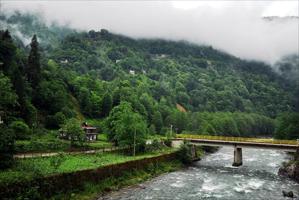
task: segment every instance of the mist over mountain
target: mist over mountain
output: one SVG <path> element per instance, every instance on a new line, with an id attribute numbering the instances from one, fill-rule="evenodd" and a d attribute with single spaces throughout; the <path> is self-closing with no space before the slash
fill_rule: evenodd
<path id="1" fill-rule="evenodd" d="M 153 102 L 166 98 L 169 106 L 174 108 L 177 103 L 190 111 L 230 111 L 255 112 L 271 116 L 283 111 L 288 111 L 294 107 L 293 100 L 292 87 L 288 81 L 272 70 L 270 65 L 260 62 L 249 61 L 243 60 L 222 51 L 217 50 L 210 46 L 197 45 L 183 41 L 178 42 L 159 39 L 135 39 L 125 36 L 112 33 L 104 29 L 97 31 L 92 30 L 77 32 L 72 29 L 57 25 L 47 25 L 36 15 L 16 13 L 9 16 L 1 16 L 1 21 L 16 38 L 16 43 L 22 43 L 18 33 L 27 38 L 36 33 L 40 47 L 44 69 L 47 73 L 56 74 L 55 70 L 66 70 L 65 74 L 68 76 L 74 73 L 78 76 L 94 78 L 96 83 L 107 89 L 112 94 L 116 94 L 111 98 L 117 102 L 117 98 L 124 98 L 131 102 L 137 102 L 137 100 L 129 99 L 129 95 L 124 91 L 118 91 L 117 87 L 123 88 L 123 81 L 128 81 L 125 87 L 131 91 L 130 93 L 142 96 L 143 90 L 147 92 Z M 65 90 L 69 90 L 79 103 L 81 112 L 85 115 L 95 117 L 101 115 L 92 112 L 101 101 L 104 89 L 100 88 L 95 90 L 86 85 L 88 91 L 83 98 L 81 89 L 76 89 L 76 83 L 72 80 L 81 80 L 76 78 L 65 77 L 62 81 L 71 88 L 58 84 Z M 46 108 L 48 103 L 56 101 L 43 100 L 38 97 L 39 109 Z M 60 111 L 58 104 L 53 111 L 45 113 L 52 115 Z M 136 79 L 146 83 L 143 88 L 137 84 Z M 26 55 L 28 46 L 19 45 Z M 22 71 L 26 71 L 26 63 L 24 63 Z M 92 98 L 99 99 L 92 103 Z M 54 77 L 49 74 L 51 82 Z M 137 87 L 136 90 L 130 87 Z M 68 99 L 67 96 L 61 99 Z"/>
<path id="2" fill-rule="evenodd" d="M 294 1 L 289 2 L 275 1 L 276 2 L 267 1 L 229 2 L 231 1 L 212 3 L 207 1 L 193 2 L 174 2 L 168 1 L 164 2 L 160 1 L 126 2 L 91 1 L 87 2 L 69 1 L 55 1 L 51 2 L 47 1 L 27 1 L 25 2 L 3 1 L 2 10 L 8 13 L 18 10 L 23 13 L 41 13 L 48 25 L 54 21 L 60 24 L 67 24 L 73 28 L 86 31 L 93 30 L 107 29 L 114 33 L 123 34 L 135 38 L 157 38 L 173 40 L 184 40 L 201 45 L 211 45 L 216 48 L 227 52 L 241 58 L 260 60 L 273 64 L 284 56 L 298 52 L 298 20 L 271 21 L 263 20 L 263 17 L 272 16 L 284 17 L 287 16 L 298 16 L 298 2 Z"/>

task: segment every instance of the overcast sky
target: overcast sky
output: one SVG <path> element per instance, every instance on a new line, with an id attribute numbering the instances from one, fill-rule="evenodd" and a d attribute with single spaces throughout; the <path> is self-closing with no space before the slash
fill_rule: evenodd
<path id="1" fill-rule="evenodd" d="M 69 24 L 71 27 L 83 30 L 88 30 L 92 29 L 97 30 L 104 28 L 116 33 L 119 33 L 137 38 L 161 38 L 177 40 L 185 40 L 199 44 L 206 44 L 225 51 L 242 58 L 253 59 L 257 59 L 272 63 L 279 59 L 283 55 L 294 53 L 298 53 L 298 47 L 299 43 L 298 38 L 299 30 L 298 19 L 266 21 L 261 17 L 270 16 L 298 16 L 298 0 L 270 1 L 189 1 L 52 1 L 5 1 L 1 0 L 1 11 L 5 11 L 9 12 L 16 9 L 25 12 L 38 12 L 43 14 L 48 22 L 56 21 L 62 24 Z"/>

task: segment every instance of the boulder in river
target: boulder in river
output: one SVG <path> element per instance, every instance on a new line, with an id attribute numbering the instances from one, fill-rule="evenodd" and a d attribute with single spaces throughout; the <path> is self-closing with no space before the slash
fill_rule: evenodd
<path id="1" fill-rule="evenodd" d="M 284 197 L 294 198 L 295 197 L 293 192 L 291 191 L 287 192 L 283 190 L 282 192 Z"/>
<path id="2" fill-rule="evenodd" d="M 299 163 L 297 160 L 296 162 L 292 162 L 285 165 L 279 169 L 278 174 L 282 176 L 288 177 L 298 182 L 299 182 Z"/>
<path id="3" fill-rule="evenodd" d="M 288 177 L 294 180 L 299 183 L 299 148 L 298 148 L 294 155 L 294 159 L 288 162 L 289 163 L 285 163 L 282 165 L 284 166 L 279 169 L 278 174 L 282 176 Z"/>

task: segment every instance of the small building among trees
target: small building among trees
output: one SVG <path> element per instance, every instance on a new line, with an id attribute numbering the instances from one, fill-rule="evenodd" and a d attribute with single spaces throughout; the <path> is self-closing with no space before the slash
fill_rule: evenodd
<path id="1" fill-rule="evenodd" d="M 82 125 L 82 127 L 84 131 L 86 136 L 86 140 L 89 141 L 93 141 L 97 140 L 97 136 L 98 132 L 97 133 L 97 128 L 89 125 L 88 126 L 87 122 L 84 122 Z"/>
<path id="2" fill-rule="evenodd" d="M 97 139 L 98 131 L 96 127 L 91 126 L 86 123 L 88 122 L 85 122 L 81 124 L 81 127 L 84 133 L 85 139 L 85 141 L 96 141 Z M 69 133 L 68 130 L 61 129 L 60 132 L 59 137 L 63 139 L 71 140 L 75 140 L 75 141 L 84 139 L 84 136 L 83 138 L 80 135 L 80 137 L 76 134 Z M 81 138 L 83 139 L 79 139 Z"/>

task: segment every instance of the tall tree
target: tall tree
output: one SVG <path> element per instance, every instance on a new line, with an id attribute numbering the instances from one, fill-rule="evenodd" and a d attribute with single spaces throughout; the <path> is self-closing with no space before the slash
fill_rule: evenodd
<path id="1" fill-rule="evenodd" d="M 132 153 L 134 156 L 135 152 L 135 147 L 141 146 L 145 143 L 148 131 L 146 122 L 139 113 L 134 112 L 132 107 L 130 103 L 122 101 L 119 106 L 114 107 L 110 113 L 107 122 L 106 120 L 109 130 L 109 138 L 121 146 L 129 146 L 134 149 Z"/>
<path id="2" fill-rule="evenodd" d="M 71 143 L 70 142 L 71 147 L 78 146 L 83 146 L 84 144 L 85 139 L 85 135 L 83 130 L 81 127 L 80 121 L 74 118 L 71 118 L 73 119 L 69 119 L 62 127 L 62 131 L 63 129 L 64 133 L 66 133 L 68 138 L 70 139 Z"/>
<path id="3" fill-rule="evenodd" d="M 157 133 L 161 133 L 161 130 L 163 126 L 163 122 L 161 113 L 158 111 L 154 113 L 153 118 L 153 123 L 155 126 Z"/>
<path id="4" fill-rule="evenodd" d="M 106 93 L 103 98 L 102 103 L 102 116 L 104 117 L 108 116 L 110 111 L 111 111 L 112 107 L 112 98 L 110 94 L 108 93 Z"/>
<path id="5" fill-rule="evenodd" d="M 30 47 L 31 45 L 31 50 L 28 59 L 28 64 L 27 73 L 28 79 L 31 84 L 33 88 L 36 88 L 40 81 L 41 77 L 41 72 L 40 59 L 40 55 L 38 47 L 39 44 L 38 43 L 36 35 L 34 35 L 31 42 Z"/>
<path id="6" fill-rule="evenodd" d="M 0 70 L 3 70 L 4 75 L 8 75 L 13 61 L 15 56 L 16 50 L 16 48 L 14 44 L 11 36 L 8 30 L 4 31 L 0 31 Z"/>
<path id="7" fill-rule="evenodd" d="M 14 107 L 16 105 L 17 101 L 17 96 L 15 92 L 12 88 L 11 80 L 0 72 L 0 111 L 3 111 L 6 115 L 10 113 L 8 112 L 11 112 L 13 106 Z"/>

